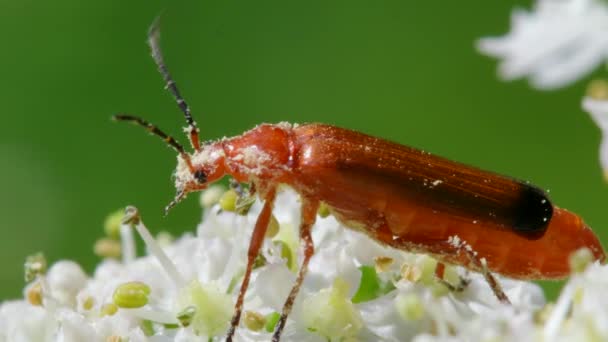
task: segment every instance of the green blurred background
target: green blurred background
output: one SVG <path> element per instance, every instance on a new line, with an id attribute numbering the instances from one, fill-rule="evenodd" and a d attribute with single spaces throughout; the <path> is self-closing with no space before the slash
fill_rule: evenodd
<path id="1" fill-rule="evenodd" d="M 109 121 L 112 113 L 123 112 L 141 115 L 187 143 L 181 131 L 185 122 L 157 73 L 145 43 L 146 30 L 156 15 L 163 11 L 163 47 L 168 64 L 197 118 L 204 140 L 238 134 L 258 123 L 284 121 L 330 123 L 426 149 L 447 157 L 525 179 L 548 189 L 555 202 L 580 214 L 608 242 L 607 187 L 602 178 L 597 156 L 600 133 L 579 106 L 587 79 L 560 91 L 542 92 L 531 89 L 525 81 L 502 83 L 496 76 L 496 61 L 478 54 L 473 46 L 477 37 L 502 34 L 508 31 L 510 11 L 514 5 L 530 6 L 530 2 L 446 1 L 160 1 L 2 0 L 0 10 L 0 52 L 2 122 L 0 140 L 0 174 L 2 234 L 0 241 L 0 300 L 21 295 L 24 256 L 42 250 L 51 262 L 64 258 L 79 260 L 89 272 L 98 260 L 92 253 L 93 242 L 101 235 L 105 215 L 130 203 L 138 206 L 151 230 L 169 229 L 176 233 L 193 229 L 201 217 L 198 202 L 194 195 L 163 219 L 162 209 L 175 193 L 170 177 L 175 165 L 175 154 L 141 129 Z"/>

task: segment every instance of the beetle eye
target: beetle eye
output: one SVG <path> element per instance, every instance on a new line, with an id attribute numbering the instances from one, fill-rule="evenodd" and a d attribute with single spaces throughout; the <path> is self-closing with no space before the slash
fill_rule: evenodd
<path id="1" fill-rule="evenodd" d="M 200 183 L 205 183 L 207 180 L 206 174 L 201 170 L 196 170 L 193 175 L 196 180 Z"/>

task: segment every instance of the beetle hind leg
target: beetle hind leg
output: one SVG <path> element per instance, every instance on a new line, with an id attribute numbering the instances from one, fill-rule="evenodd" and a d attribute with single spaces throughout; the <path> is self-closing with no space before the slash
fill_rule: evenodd
<path id="1" fill-rule="evenodd" d="M 501 302 L 505 304 L 511 304 L 510 300 L 504 292 L 501 285 L 491 272 L 489 270 L 485 258 L 478 258 L 474 253 L 468 253 L 470 258 L 472 262 L 477 264 L 480 269 L 482 274 L 497 298 Z"/>
<path id="2" fill-rule="evenodd" d="M 489 270 L 486 259 L 482 257 L 480 258 L 470 245 L 464 241 L 458 239 L 454 239 L 447 242 L 455 249 L 456 254 L 463 255 L 469 262 L 473 269 L 478 270 L 483 276 L 490 287 L 494 294 L 500 302 L 507 304 L 511 303 L 507 296 L 504 292 L 499 282 Z"/>

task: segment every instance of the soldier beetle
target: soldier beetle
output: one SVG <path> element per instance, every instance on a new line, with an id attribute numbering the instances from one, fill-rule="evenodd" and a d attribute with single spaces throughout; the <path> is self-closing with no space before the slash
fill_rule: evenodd
<path id="1" fill-rule="evenodd" d="M 445 262 L 483 273 L 499 300 L 509 302 L 491 272 L 519 279 L 559 279 L 569 276 L 568 255 L 581 248 L 589 248 L 595 260 L 605 261 L 605 255 L 599 240 L 579 216 L 553 205 L 543 190 L 527 183 L 442 158 L 423 151 L 353 131 L 324 124 L 262 124 L 241 135 L 203 144 L 199 143 L 199 131 L 187 104 L 180 94 L 164 62 L 159 43 L 159 30 L 157 20 L 150 29 L 148 39 L 153 57 L 166 84 L 186 118 L 189 139 L 194 151 L 189 153 L 174 139 L 143 119 L 128 115 L 115 115 L 116 120 L 133 122 L 162 138 L 178 152 L 178 164 L 175 172 L 177 195 L 166 207 L 167 211 L 192 192 L 203 190 L 210 184 L 229 174 L 237 181 L 250 183 L 264 203 L 256 222 L 249 246 L 247 265 L 235 306 L 235 311 L 226 339 L 230 342 L 240 321 L 244 295 L 247 290 L 253 265 L 263 241 L 272 213 L 277 188 L 281 183 L 292 187 L 302 197 L 300 237 L 304 255 L 295 283 L 285 303 L 272 340 L 278 341 L 301 284 L 314 249 L 311 233 L 320 203 L 324 203 L 335 217 L 347 227 L 361 232 L 382 244 L 406 251 L 430 254 L 439 261 L 435 274 L 441 279 Z"/>

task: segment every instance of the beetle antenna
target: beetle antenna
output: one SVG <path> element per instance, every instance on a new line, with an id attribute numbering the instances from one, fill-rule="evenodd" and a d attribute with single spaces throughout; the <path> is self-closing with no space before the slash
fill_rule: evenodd
<path id="1" fill-rule="evenodd" d="M 192 146 L 196 151 L 200 151 L 199 135 L 199 130 L 196 123 L 192 117 L 190 109 L 188 105 L 180 93 L 175 82 L 169 72 L 164 60 L 160 46 L 160 17 L 157 17 L 152 24 L 148 32 L 148 43 L 150 47 L 152 56 L 166 84 L 165 88 L 168 89 L 175 99 L 181 111 L 184 113 L 188 126 L 185 131 L 189 134 L 190 141 Z"/>
<path id="2" fill-rule="evenodd" d="M 119 114 L 113 116 L 112 119 L 118 121 L 124 121 L 133 123 L 139 126 L 143 127 L 149 132 L 154 135 L 158 136 L 164 140 L 168 145 L 177 151 L 184 160 L 192 172 L 194 169 L 191 164 L 190 157 L 185 151 L 182 145 L 173 138 L 162 131 L 156 126 L 139 117 L 130 115 Z"/>

